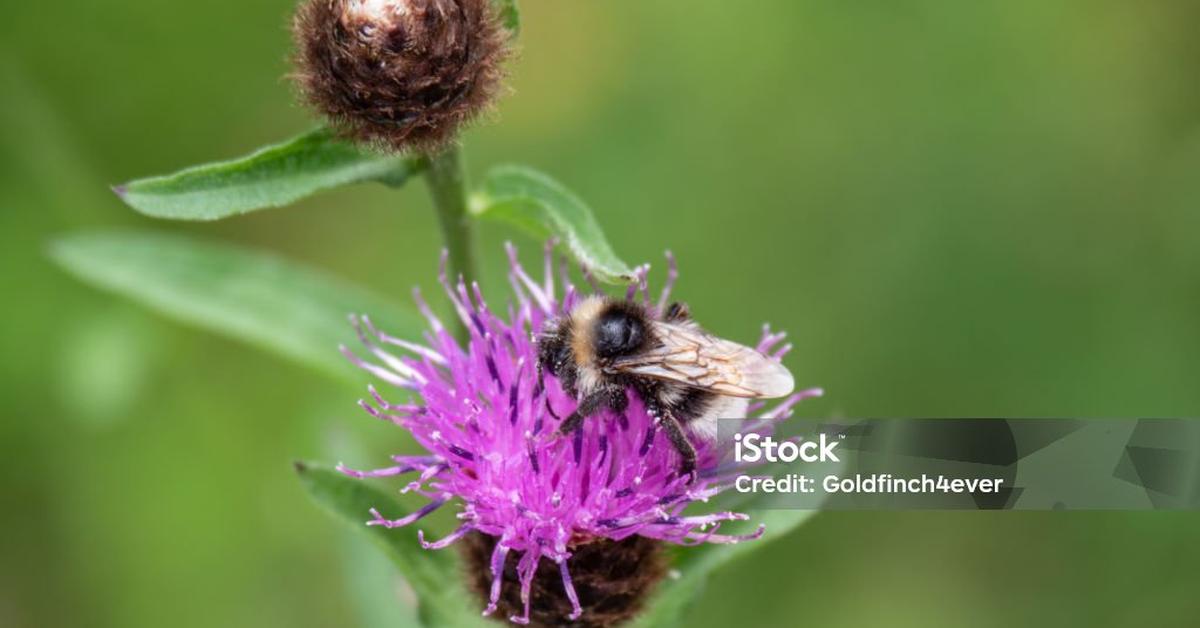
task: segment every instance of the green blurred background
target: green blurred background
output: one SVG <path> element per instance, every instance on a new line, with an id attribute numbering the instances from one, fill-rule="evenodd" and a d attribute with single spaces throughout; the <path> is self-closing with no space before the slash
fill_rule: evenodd
<path id="1" fill-rule="evenodd" d="M 725 336 L 750 341 L 763 318 L 790 331 L 796 348 L 788 362 L 802 385 L 823 385 L 828 397 L 803 405 L 802 416 L 1195 416 L 1200 409 L 1200 3 L 1192 1 L 831 1 L 677 2 L 525 0 L 520 59 L 495 122 L 466 136 L 472 172 L 502 161 L 522 161 L 548 171 L 590 201 L 619 254 L 630 262 L 653 261 L 668 247 L 682 260 L 681 295 L 705 324 Z M 45 245 L 58 234 L 109 226 L 150 226 L 262 247 L 321 266 L 404 301 L 413 283 L 432 289 L 439 241 L 422 185 L 394 193 L 370 185 L 329 193 L 294 206 L 212 224 L 153 223 L 120 204 L 107 185 L 247 151 L 310 127 L 285 80 L 291 0 L 195 2 L 8 2 L 0 28 L 0 286 L 6 302 L 0 334 L 0 475 L 0 626 L 405 626 L 389 571 L 309 502 L 290 471 L 293 458 L 338 459 L 369 467 L 403 445 L 403 435 L 364 416 L 352 403 L 362 392 L 246 346 L 169 321 L 74 281 L 47 261 Z M 1184 513 L 853 513 L 826 513 L 773 549 L 721 572 L 693 617 L 697 625 L 1069 626 L 1193 625 L 1200 612 L 1200 515 Z M 537 243 L 489 224 L 480 247 L 493 294 L 502 294 L 501 241 L 511 237 L 532 252 Z"/>

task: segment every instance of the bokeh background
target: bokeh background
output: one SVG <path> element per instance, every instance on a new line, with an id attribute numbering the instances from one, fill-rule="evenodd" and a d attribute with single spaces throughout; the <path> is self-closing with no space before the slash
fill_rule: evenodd
<path id="1" fill-rule="evenodd" d="M 802 406 L 802 416 L 1196 416 L 1200 408 L 1200 4 L 1186 0 L 1072 0 L 679 2 L 524 0 L 520 60 L 512 66 L 512 92 L 493 121 L 465 138 L 473 173 L 502 161 L 526 162 L 551 173 L 590 202 L 619 254 L 630 262 L 655 261 L 670 247 L 682 261 L 681 295 L 709 328 L 735 339 L 752 340 L 764 318 L 790 331 L 796 348 L 788 362 L 802 385 L 824 385 L 828 397 Z M 48 261 L 45 247 L 56 235 L 112 225 L 153 227 L 261 247 L 322 267 L 404 302 L 414 283 L 432 293 L 439 241 L 423 185 L 393 193 L 374 185 L 327 193 L 290 207 L 211 224 L 153 223 L 120 204 L 107 185 L 245 152 L 311 127 L 285 80 L 291 0 L 8 2 L 0 26 L 0 292 L 5 297 L 0 337 L 0 505 L 0 626 L 402 626 L 409 622 L 388 569 L 308 500 L 290 471 L 293 458 L 338 459 L 368 467 L 404 444 L 403 435 L 366 417 L 353 405 L 363 387 L 334 381 L 233 341 L 178 324 L 76 282 Z M 1200 617 L 1200 515 L 1185 513 L 851 513 L 823 513 L 795 535 L 718 575 L 693 616 L 695 625 L 944 626 L 1183 626 Z M 538 248 L 523 236 L 489 224 L 480 249 L 494 294 L 500 294 L 503 239 Z"/>

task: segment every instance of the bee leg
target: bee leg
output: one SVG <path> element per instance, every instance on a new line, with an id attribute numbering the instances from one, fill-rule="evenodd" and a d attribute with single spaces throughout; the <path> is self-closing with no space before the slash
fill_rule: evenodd
<path id="1" fill-rule="evenodd" d="M 549 414 L 557 421 L 561 421 L 562 419 L 554 410 L 548 396 L 544 401 L 544 405 Z"/>
<path id="2" fill-rule="evenodd" d="M 680 474 L 691 476 L 691 483 L 697 479 L 696 469 L 697 457 L 696 450 L 687 437 L 682 426 L 672 413 L 666 411 L 662 416 L 661 424 L 665 429 L 668 438 L 681 457 Z"/>
<path id="3" fill-rule="evenodd" d="M 601 389 L 583 398 L 579 403 L 575 411 L 570 414 L 560 425 L 558 430 L 558 434 L 563 435 L 568 435 L 581 427 L 583 420 L 587 417 L 603 408 L 606 404 L 608 392 Z"/>
<path id="4" fill-rule="evenodd" d="M 668 307 L 664 316 L 665 320 L 670 321 L 677 321 L 688 320 L 690 317 L 690 313 L 687 305 L 681 302 L 673 302 Z"/>
<path id="5" fill-rule="evenodd" d="M 537 376 L 536 385 L 533 393 L 534 399 L 545 390 L 544 373 L 544 369 L 541 361 L 539 361 L 536 368 Z M 544 405 L 549 414 L 557 421 L 561 421 L 561 417 L 555 412 L 550 401 L 550 396 L 548 393 L 543 400 Z"/>
<path id="6" fill-rule="evenodd" d="M 623 412 L 628 404 L 628 400 L 623 389 L 619 388 L 610 388 L 596 391 L 586 397 L 580 402 L 575 411 L 562 422 L 558 431 L 560 435 L 570 434 L 579 428 L 585 418 L 605 408 L 610 408 L 617 412 Z"/>

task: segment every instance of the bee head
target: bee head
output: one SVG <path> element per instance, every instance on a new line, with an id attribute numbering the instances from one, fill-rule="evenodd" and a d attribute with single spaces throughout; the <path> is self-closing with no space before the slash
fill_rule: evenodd
<path id="1" fill-rule="evenodd" d="M 600 358 L 612 358 L 631 354 L 642 348 L 647 338 L 647 331 L 644 315 L 635 308 L 623 302 L 611 302 L 600 314 L 595 321 L 592 333 L 595 355 Z"/>

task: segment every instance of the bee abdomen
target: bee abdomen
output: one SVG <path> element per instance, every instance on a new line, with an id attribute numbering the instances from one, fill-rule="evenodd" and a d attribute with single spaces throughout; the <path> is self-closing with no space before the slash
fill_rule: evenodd
<path id="1" fill-rule="evenodd" d="M 705 415 L 715 398 L 715 394 L 696 388 L 682 388 L 675 399 L 669 405 L 671 412 L 681 424 L 685 425 Z"/>

